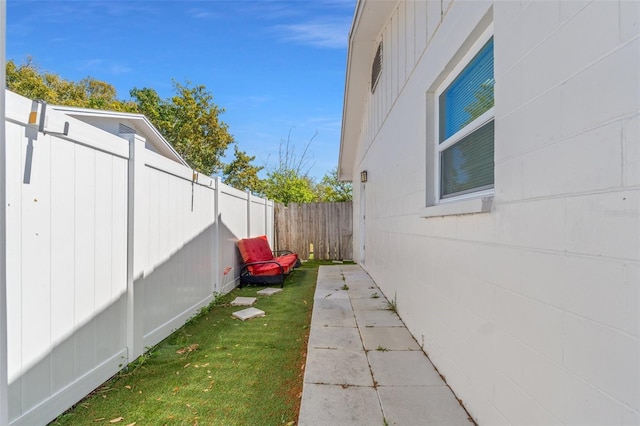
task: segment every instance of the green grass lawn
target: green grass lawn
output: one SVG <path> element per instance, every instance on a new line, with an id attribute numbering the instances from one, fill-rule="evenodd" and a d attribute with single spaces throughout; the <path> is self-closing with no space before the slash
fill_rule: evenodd
<path id="1" fill-rule="evenodd" d="M 297 420 L 301 394 L 307 342 L 319 262 L 308 262 L 298 269 L 285 280 L 284 291 L 269 297 L 256 296 L 256 292 L 264 287 L 253 286 L 235 290 L 219 299 L 207 309 L 131 365 L 128 371 L 123 371 L 99 388 L 91 395 L 54 421 L 53 425 L 94 425 L 99 424 L 140 425 L 265 425 L 294 424 Z M 242 321 L 230 317 L 233 312 L 244 308 L 228 306 L 236 296 L 255 296 L 259 298 L 254 306 L 266 312 L 266 317 Z"/>

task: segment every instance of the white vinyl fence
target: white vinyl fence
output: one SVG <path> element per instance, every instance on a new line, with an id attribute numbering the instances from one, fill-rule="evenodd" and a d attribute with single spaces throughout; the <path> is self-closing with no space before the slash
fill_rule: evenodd
<path id="1" fill-rule="evenodd" d="M 227 186 L 215 179 L 201 175 L 145 148 L 145 140 L 137 135 L 115 136 L 48 108 L 44 133 L 27 121 L 36 103 L 6 91 L 7 314 L 8 385 L 8 403 L 10 424 L 45 424 L 51 420 L 180 326 L 218 293 L 226 293 L 236 286 L 239 260 L 235 245 L 236 239 L 264 234 L 273 242 L 273 203 Z M 67 135 L 59 134 L 67 122 Z"/>

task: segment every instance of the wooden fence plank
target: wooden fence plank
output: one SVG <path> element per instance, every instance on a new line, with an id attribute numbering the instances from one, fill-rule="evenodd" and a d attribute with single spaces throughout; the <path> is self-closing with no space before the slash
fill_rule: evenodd
<path id="1" fill-rule="evenodd" d="M 334 202 L 330 203 L 291 203 L 287 206 L 276 204 L 274 209 L 275 223 L 275 250 L 288 249 L 294 251 L 303 259 L 310 259 L 310 247 L 313 246 L 313 258 L 320 260 L 336 260 L 353 259 L 352 240 L 353 226 L 352 221 L 353 209 L 352 202 Z"/>

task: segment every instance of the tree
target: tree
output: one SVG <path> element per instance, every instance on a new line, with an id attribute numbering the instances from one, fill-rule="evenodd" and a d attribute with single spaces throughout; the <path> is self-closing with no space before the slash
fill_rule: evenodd
<path id="1" fill-rule="evenodd" d="M 189 82 L 183 85 L 174 81 L 174 87 L 175 95 L 167 100 L 162 100 L 153 89 L 146 88 L 140 89 L 135 88 L 129 91 L 140 112 L 146 115 L 154 125 L 173 146 L 180 155 L 189 163 L 191 167 L 205 174 L 210 175 L 221 171 L 223 166 L 221 159 L 228 145 L 234 142 L 233 136 L 228 132 L 228 125 L 218 118 L 225 111 L 213 103 L 213 97 L 203 84 L 191 87 Z"/>
<path id="2" fill-rule="evenodd" d="M 18 65 L 11 59 L 6 63 L 6 84 L 8 89 L 28 98 L 42 100 L 51 104 L 117 111 L 143 113 L 193 168 L 208 175 L 221 171 L 223 166 L 221 158 L 229 144 L 233 143 L 233 136 L 229 133 L 227 125 L 218 118 L 225 111 L 213 103 L 213 97 L 202 84 L 191 87 L 189 82 L 183 85 L 174 81 L 174 96 L 166 100 L 161 99 L 155 90 L 148 88 L 139 89 L 135 88 L 130 91 L 131 101 L 119 100 L 115 89 L 112 85 L 89 76 L 77 82 L 65 80 L 56 74 L 41 71 L 29 56 L 24 64 Z"/>
<path id="3" fill-rule="evenodd" d="M 335 168 L 325 174 L 320 182 L 315 187 L 318 201 L 323 202 L 343 202 L 352 200 L 352 184 L 349 182 L 343 182 L 338 179 L 338 170 L 336 166 Z"/>
<path id="4" fill-rule="evenodd" d="M 265 167 L 252 165 L 251 163 L 257 157 L 247 155 L 246 152 L 239 150 L 237 144 L 234 148 L 234 159 L 223 167 L 223 179 L 225 183 L 235 188 L 243 191 L 248 190 L 256 194 L 262 194 L 263 188 L 263 183 L 257 174 Z"/>
<path id="5" fill-rule="evenodd" d="M 11 59 L 6 63 L 6 84 L 8 89 L 28 98 L 42 100 L 49 103 L 54 104 L 87 108 L 96 108 L 132 112 L 138 111 L 136 105 L 130 102 L 118 100 L 115 88 L 111 85 L 91 77 L 87 77 L 79 82 L 68 81 L 56 74 L 43 71 L 35 64 L 32 58 L 28 57 L 25 63 L 18 65 Z"/>
<path id="6" fill-rule="evenodd" d="M 313 183 L 308 177 L 299 175 L 292 169 L 278 169 L 268 172 L 267 177 L 264 182 L 264 196 L 277 202 L 283 203 L 286 205 L 292 202 L 297 203 L 307 203 L 312 202 L 316 199 L 316 195 L 313 189 Z"/>
<path id="7" fill-rule="evenodd" d="M 306 203 L 315 201 L 317 199 L 313 180 L 308 175 L 308 169 L 303 174 L 302 169 L 307 167 L 310 153 L 309 148 L 312 141 L 316 137 L 317 133 L 305 144 L 301 157 L 295 153 L 295 146 L 291 139 L 291 130 L 286 140 L 281 140 L 279 151 L 278 165 L 267 173 L 267 177 L 264 181 L 264 196 L 277 202 L 287 204 L 292 202 L 299 203 Z"/>

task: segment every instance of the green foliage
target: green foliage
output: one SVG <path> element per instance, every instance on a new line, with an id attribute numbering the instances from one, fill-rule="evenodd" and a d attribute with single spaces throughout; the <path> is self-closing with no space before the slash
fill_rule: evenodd
<path id="1" fill-rule="evenodd" d="M 161 99 L 154 89 L 146 88 L 130 90 L 131 101 L 119 100 L 115 89 L 112 85 L 89 76 L 77 82 L 65 80 L 57 74 L 41 71 L 31 58 L 27 58 L 25 63 L 19 65 L 10 59 L 6 65 L 6 84 L 8 89 L 28 98 L 42 100 L 52 104 L 116 111 L 139 113 L 144 114 L 187 162 L 193 168 L 208 175 L 222 171 L 223 164 L 221 159 L 228 145 L 234 142 L 228 130 L 228 126 L 218 118 L 225 111 L 213 103 L 213 97 L 203 85 L 180 84 L 174 81 L 174 96 L 166 100 Z"/>
<path id="2" fill-rule="evenodd" d="M 69 81 L 62 78 L 56 74 L 43 71 L 28 57 L 25 63 L 18 65 L 11 59 L 6 63 L 6 84 L 8 89 L 28 98 L 42 100 L 54 104 L 86 108 L 94 108 L 128 112 L 137 112 L 135 103 L 118 100 L 115 88 L 110 84 L 88 77 L 78 82 Z"/>
<path id="3" fill-rule="evenodd" d="M 313 180 L 308 176 L 308 172 L 301 171 L 306 167 L 309 160 L 309 148 L 311 143 L 317 134 L 316 134 L 305 144 L 302 155 L 298 156 L 295 151 L 295 145 L 291 139 L 291 130 L 286 140 L 280 142 L 278 165 L 267 173 L 267 177 L 264 181 L 264 185 L 263 189 L 264 195 L 268 198 L 286 205 L 290 203 L 307 203 L 316 201 L 317 197 Z"/>
<path id="4" fill-rule="evenodd" d="M 264 182 L 264 195 L 268 198 L 277 202 L 283 203 L 286 205 L 290 203 L 307 203 L 312 202 L 317 198 L 313 188 L 313 183 L 310 178 L 301 175 L 293 169 L 277 169 L 268 173 L 267 178 Z"/>
<path id="5" fill-rule="evenodd" d="M 252 165 L 251 162 L 255 160 L 256 156 L 249 156 L 246 152 L 242 151 L 236 146 L 234 146 L 234 159 L 223 168 L 223 181 L 227 184 L 235 188 L 243 191 L 248 190 L 255 194 L 262 194 L 263 188 L 263 183 L 257 174 L 265 167 Z"/>
<path id="6" fill-rule="evenodd" d="M 148 88 L 133 88 L 129 93 L 136 104 L 138 109 L 138 112 L 144 114 L 157 128 L 159 124 L 168 125 L 169 115 L 167 103 L 163 101 L 154 89 Z M 162 124 L 162 120 L 168 121 Z"/>
<path id="7" fill-rule="evenodd" d="M 396 294 L 395 292 L 394 297 L 391 301 L 387 301 L 387 309 L 397 313 L 397 292 Z"/>
<path id="8" fill-rule="evenodd" d="M 325 174 L 321 181 L 315 187 L 318 201 L 323 202 L 343 202 L 352 200 L 352 184 L 349 182 L 345 182 L 339 181 L 337 167 Z"/>
<path id="9" fill-rule="evenodd" d="M 221 159 L 228 145 L 234 142 L 233 136 L 229 133 L 227 124 L 220 120 L 219 116 L 225 111 L 213 103 L 213 97 L 204 85 L 196 85 L 192 87 L 190 81 L 183 85 L 174 81 L 174 96 L 167 100 L 162 100 L 154 90 L 149 88 L 138 89 L 134 88 L 129 93 L 135 101 L 140 112 L 144 114 L 173 146 L 191 167 L 205 174 L 210 175 L 221 171 L 223 167 Z"/>

